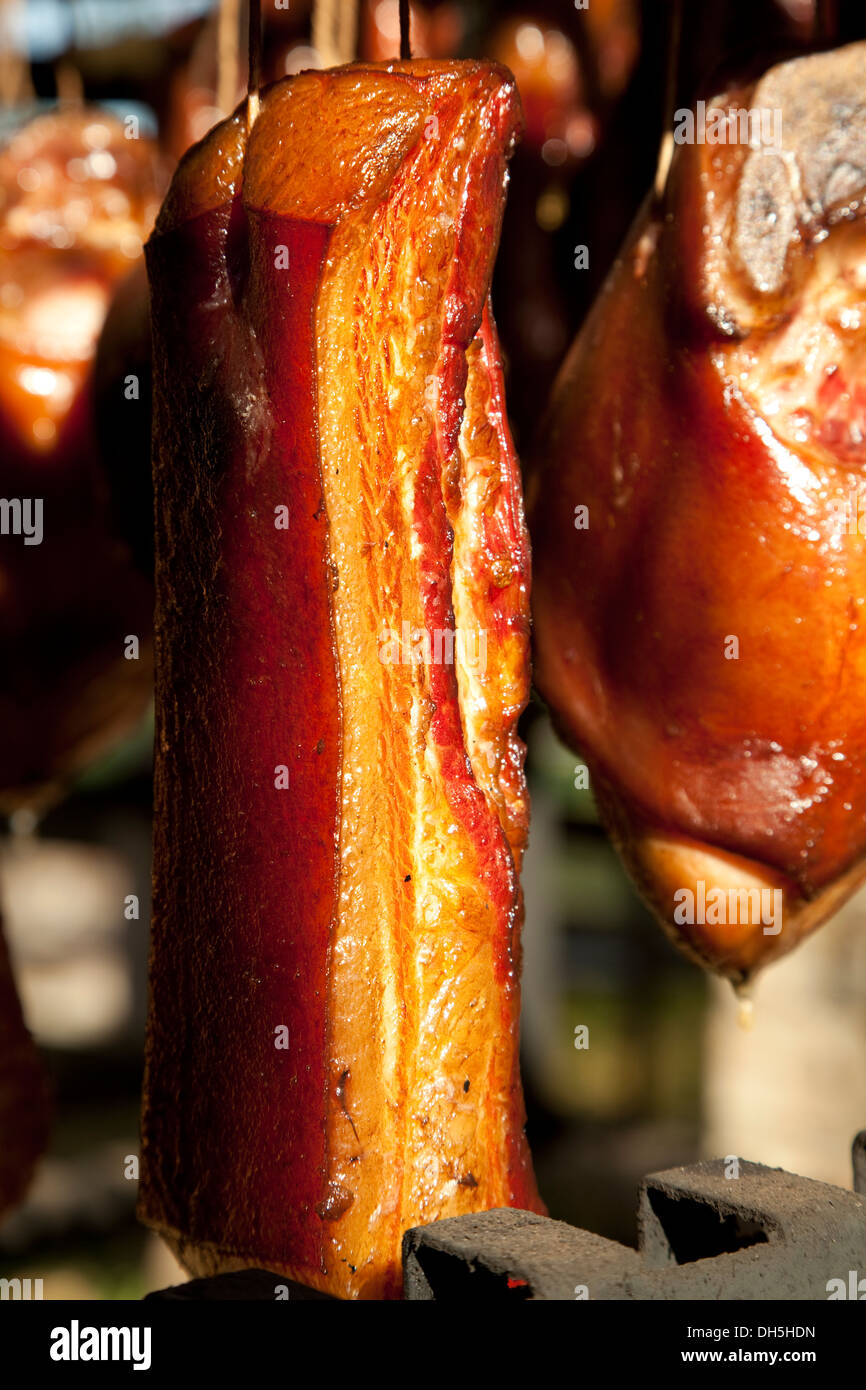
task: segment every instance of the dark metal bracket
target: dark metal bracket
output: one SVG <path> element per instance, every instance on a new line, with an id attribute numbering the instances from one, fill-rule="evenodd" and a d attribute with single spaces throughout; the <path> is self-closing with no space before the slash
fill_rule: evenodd
<path id="1" fill-rule="evenodd" d="M 576 1300 L 827 1300 L 831 1293 L 851 1298 L 866 1275 L 866 1130 L 854 1142 L 855 1192 L 754 1163 L 712 1160 L 647 1176 L 639 1190 L 638 1250 L 566 1224 L 524 1211 L 504 1209 L 447 1219 L 408 1231 L 403 1239 L 404 1295 L 407 1300 L 487 1299 Z"/>

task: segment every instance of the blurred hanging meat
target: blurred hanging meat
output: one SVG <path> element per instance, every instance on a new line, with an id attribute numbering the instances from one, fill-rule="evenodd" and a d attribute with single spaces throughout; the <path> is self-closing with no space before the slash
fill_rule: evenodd
<path id="1" fill-rule="evenodd" d="M 480 47 L 514 71 L 527 119 L 527 135 L 515 158 L 494 290 L 494 307 L 509 367 L 509 408 L 519 443 L 537 429 L 538 401 L 546 398 L 568 345 L 585 318 L 653 176 L 663 112 L 664 79 L 673 0 L 594 0 L 584 9 L 553 0 L 530 4 L 512 0 L 496 6 Z M 775 57 L 809 40 L 815 26 L 810 0 L 791 13 L 782 0 L 726 0 L 715 4 L 684 4 L 678 105 L 688 104 L 721 64 L 738 66 L 758 52 Z"/>
<path id="2" fill-rule="evenodd" d="M 132 570 L 126 550 L 110 535 L 103 482 L 96 464 L 91 373 L 93 355 L 113 291 L 136 263 L 159 202 L 160 178 L 154 147 L 136 131 L 100 109 L 77 108 L 44 115 L 20 127 L 0 152 L 0 492 L 4 498 L 0 542 L 0 787 L 5 808 L 39 800 L 141 716 L 149 695 L 150 586 Z M 135 410 L 136 382 L 127 381 L 129 437 L 140 427 Z M 126 637 L 139 637 L 139 659 L 125 660 Z M 120 433 L 115 446 L 121 454 L 126 442 Z"/>
<path id="3" fill-rule="evenodd" d="M 514 71 L 526 119 L 526 136 L 513 162 L 509 203 L 494 288 L 494 301 L 509 365 L 509 408 L 519 441 L 536 425 L 539 401 L 546 397 L 585 303 L 590 277 L 586 269 L 576 270 L 576 241 L 592 248 L 592 257 L 603 260 L 607 243 L 616 244 L 632 213 L 631 190 L 617 153 L 603 149 L 608 124 L 634 67 L 640 43 L 638 7 L 634 0 L 607 0 L 580 10 L 554 2 L 496 8 L 493 25 L 481 40 L 483 50 Z M 587 170 L 595 155 L 607 176 L 602 195 L 586 200 Z M 635 145 L 634 130 L 630 132 L 630 149 Z"/>
<path id="4" fill-rule="evenodd" d="M 663 203 L 647 205 L 557 381 L 529 492 L 533 540 L 537 681 L 563 733 L 587 758 L 606 820 L 636 881 L 663 923 L 694 957 L 739 981 L 820 925 L 863 879 L 866 848 L 866 543 L 866 232 L 862 216 L 866 189 L 866 43 L 773 66 L 757 83 L 708 101 L 709 122 L 680 120 L 678 144 Z M 738 113 L 725 128 L 712 113 L 720 108 Z"/>

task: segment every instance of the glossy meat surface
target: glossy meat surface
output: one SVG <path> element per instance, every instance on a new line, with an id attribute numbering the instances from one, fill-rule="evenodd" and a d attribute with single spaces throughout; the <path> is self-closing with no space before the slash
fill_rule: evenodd
<path id="1" fill-rule="evenodd" d="M 690 144 L 676 150 L 664 205 L 646 207 L 560 377 L 539 449 L 531 496 L 538 682 L 568 740 L 583 751 L 596 779 L 602 809 L 631 871 L 661 920 L 693 956 L 740 980 L 813 930 L 861 880 L 866 846 L 866 549 L 856 520 L 865 454 L 862 426 L 866 243 L 862 219 L 866 148 L 861 76 L 866 47 L 856 46 L 771 68 L 754 88 L 726 93 L 709 106 L 781 112 L 780 146 Z M 779 892 L 784 914 L 771 923 L 743 907 L 736 920 L 685 921 L 683 889 L 695 895 L 707 889 Z"/>
<path id="2" fill-rule="evenodd" d="M 144 1131 L 143 1216 L 167 1234 L 191 1269 L 263 1264 L 345 1297 L 399 1297 L 402 1231 L 439 1216 L 503 1205 L 539 1207 L 525 1142 L 517 1057 L 520 898 L 518 872 L 528 815 L 516 721 L 528 695 L 528 553 L 517 468 L 505 419 L 498 347 L 486 302 L 518 109 L 508 74 L 490 65 L 413 63 L 303 74 L 269 89 L 248 140 L 241 115 L 216 130 L 181 166 L 148 249 L 155 337 L 158 693 L 156 891 Z"/>

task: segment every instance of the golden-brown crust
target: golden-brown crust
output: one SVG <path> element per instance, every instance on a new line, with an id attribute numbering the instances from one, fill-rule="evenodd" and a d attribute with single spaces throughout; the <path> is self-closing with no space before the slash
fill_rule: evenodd
<path id="1" fill-rule="evenodd" d="M 484 311 L 518 106 L 503 71 L 486 64 L 418 64 L 310 72 L 265 92 L 242 162 L 242 206 L 199 210 L 215 186 L 205 150 L 191 164 L 197 188 L 173 196 L 189 221 L 161 220 L 149 249 L 156 341 L 159 632 L 156 897 L 144 1135 L 143 1216 L 178 1240 L 188 1263 L 258 1262 L 345 1297 L 399 1296 L 401 1237 L 407 1226 L 460 1211 L 538 1203 L 525 1144 L 517 1062 L 519 893 L 515 865 L 525 839 L 526 799 L 516 721 L 527 695 L 528 555 L 492 323 Z M 454 595 L 463 622 L 489 626 L 483 671 L 447 654 L 458 627 Z M 281 761 L 290 768 L 290 795 L 270 790 L 268 768 Z M 289 534 L 273 534 L 274 504 L 289 504 Z M 201 1095 L 211 1066 L 224 1071 L 219 1095 Z M 287 1055 L 273 1051 L 273 1025 L 289 1026 Z"/>

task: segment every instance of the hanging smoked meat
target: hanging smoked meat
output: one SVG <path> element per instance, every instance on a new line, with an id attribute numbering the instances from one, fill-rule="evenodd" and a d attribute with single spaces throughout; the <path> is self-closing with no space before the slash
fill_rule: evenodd
<path id="1" fill-rule="evenodd" d="M 49 804 L 71 776 L 142 716 L 149 698 L 150 592 L 110 533 L 96 461 L 90 370 L 98 335 L 114 286 L 137 260 L 158 205 L 160 182 L 154 148 L 147 139 L 128 139 L 122 122 L 99 108 L 74 107 L 29 120 L 16 129 L 0 150 L 0 687 L 0 813 Z M 0 1212 L 20 1199 L 48 1136 L 47 1082 L 23 1018 L 0 929 Z M 124 641 L 132 633 L 141 640 L 139 660 L 124 660 Z"/>
<path id="2" fill-rule="evenodd" d="M 540 1210 L 527 1151 L 518 1067 L 519 873 L 529 814 L 515 723 L 528 695 L 528 557 L 518 470 L 508 434 L 496 337 L 487 299 L 519 109 L 510 75 L 493 64 L 421 61 L 303 73 L 268 89 L 250 133 L 244 111 L 218 126 L 182 161 L 147 249 L 153 318 L 157 543 L 157 693 L 155 893 L 143 1128 L 142 1212 L 197 1273 L 258 1264 L 342 1297 L 399 1297 L 401 1237 L 408 1226 L 502 1205 Z"/>
<path id="3" fill-rule="evenodd" d="M 50 800 L 59 786 L 141 717 L 149 698 L 150 588 L 112 536 L 96 456 L 91 371 L 97 340 L 115 286 L 141 258 L 142 245 L 159 205 L 160 171 L 153 144 L 98 107 L 61 109 L 20 126 L 0 152 L 0 492 L 8 505 L 0 538 L 0 789 L 3 809 Z M 140 639 L 139 660 L 123 658 L 127 635 Z M 128 436 L 136 433 L 136 405 L 127 403 Z M 115 444 L 120 454 L 127 445 L 121 430 Z"/>
<path id="4" fill-rule="evenodd" d="M 603 815 L 636 881 L 661 921 L 692 956 L 740 982 L 820 925 L 863 879 L 866 848 L 866 299 L 866 102 L 862 83 L 866 44 L 773 66 L 756 84 L 714 99 L 677 146 L 663 202 L 648 204 L 560 374 L 539 444 L 530 495 L 537 681 L 565 738 L 582 751 L 593 775 Z M 725 129 L 709 108 L 763 113 Z"/>

